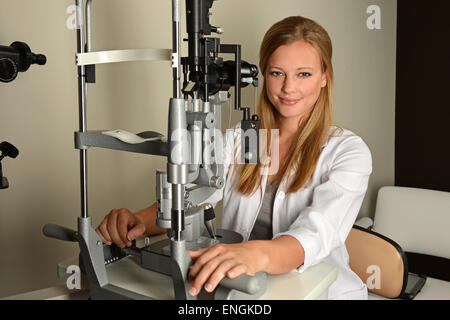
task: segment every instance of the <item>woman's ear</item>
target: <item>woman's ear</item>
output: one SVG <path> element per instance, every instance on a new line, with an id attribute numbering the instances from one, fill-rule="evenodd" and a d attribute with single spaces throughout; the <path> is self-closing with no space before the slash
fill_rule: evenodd
<path id="1" fill-rule="evenodd" d="M 327 72 L 323 72 L 325 73 L 322 73 L 321 86 L 321 88 L 324 88 L 327 84 L 328 80 L 328 76 Z"/>

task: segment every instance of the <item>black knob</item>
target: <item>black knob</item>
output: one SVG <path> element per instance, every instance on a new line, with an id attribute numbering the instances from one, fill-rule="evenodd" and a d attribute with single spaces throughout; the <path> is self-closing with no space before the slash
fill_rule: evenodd
<path id="1" fill-rule="evenodd" d="M 5 141 L 0 143 L 0 147 L 1 157 L 0 159 L 6 157 L 15 158 L 18 156 L 19 152 L 17 148 L 15 146 L 8 142 Z"/>
<path id="2" fill-rule="evenodd" d="M 204 219 L 205 221 L 209 221 L 215 218 L 215 214 L 214 209 L 212 206 L 213 205 L 208 205 L 204 207 Z"/>
<path id="3" fill-rule="evenodd" d="M 35 64 L 41 65 L 45 65 L 47 61 L 46 56 L 42 54 L 36 54 L 32 53 L 31 55 L 32 59 L 32 63 Z"/>

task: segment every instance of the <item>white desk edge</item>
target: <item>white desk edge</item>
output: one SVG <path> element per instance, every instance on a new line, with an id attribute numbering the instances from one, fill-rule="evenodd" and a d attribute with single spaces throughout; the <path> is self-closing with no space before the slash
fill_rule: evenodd
<path id="1" fill-rule="evenodd" d="M 268 275 L 266 293 L 259 298 L 262 300 L 313 300 L 315 299 L 324 300 L 328 298 L 328 287 L 336 280 L 338 271 L 336 267 L 329 263 L 323 262 L 309 268 L 302 273 L 294 271 L 285 274 L 277 275 Z M 115 285 L 121 287 L 158 299 L 170 300 L 174 298 L 172 285 L 170 277 L 159 274 L 142 268 L 134 257 L 127 257 L 119 261 L 111 264 L 107 266 L 108 277 L 110 282 Z M 69 276 L 66 272 L 67 268 L 71 265 L 78 265 L 78 257 L 72 257 L 58 264 L 58 278 L 63 282 L 61 285 L 2 298 L 0 300 L 70 300 L 87 299 L 89 296 L 87 288 L 84 281 L 81 290 L 69 290 L 65 282 Z M 153 286 L 144 285 L 151 282 Z"/>

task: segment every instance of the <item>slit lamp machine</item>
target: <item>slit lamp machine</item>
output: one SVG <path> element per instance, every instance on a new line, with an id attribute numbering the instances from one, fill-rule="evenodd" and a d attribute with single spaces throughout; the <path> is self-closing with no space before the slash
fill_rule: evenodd
<path id="1" fill-rule="evenodd" d="M 181 57 L 181 12 L 180 0 L 172 0 L 172 49 L 119 50 L 96 52 L 92 51 L 91 26 L 92 0 L 76 0 L 77 12 L 77 47 L 76 62 L 78 70 L 79 131 L 75 132 L 75 147 L 80 153 L 81 214 L 78 218 L 78 231 L 51 224 L 44 225 L 43 232 L 46 236 L 68 241 L 78 242 L 80 250 L 79 261 L 80 268 L 87 277 L 91 299 L 148 299 L 152 298 L 109 283 L 107 266 L 129 255 L 138 257 L 142 268 L 166 275 L 172 278 L 175 299 L 198 299 L 189 294 L 188 274 L 193 262 L 187 252 L 219 243 L 235 243 L 243 240 L 241 235 L 230 230 L 216 229 L 214 212 L 212 206 L 203 202 L 224 185 L 224 163 L 218 157 L 218 148 L 223 148 L 217 135 L 221 133 L 221 106 L 230 99 L 229 89 L 234 86 L 234 109 L 243 112 L 241 124 L 241 161 L 256 163 L 258 159 L 258 141 L 252 144 L 249 136 L 258 137 L 259 123 L 257 115 L 250 116 L 250 109 L 241 106 L 241 88 L 250 85 L 257 86 L 258 67 L 241 60 L 241 46 L 236 44 L 222 44 L 219 38 L 211 37 L 212 33 L 220 34 L 223 30 L 210 24 L 210 11 L 214 0 L 186 0 L 186 30 L 188 34 L 188 57 Z M 156 171 L 157 226 L 168 229 L 168 239 L 138 248 L 134 242 L 132 247 L 125 248 L 104 244 L 94 229 L 88 213 L 87 150 L 94 147 L 104 148 L 167 157 L 167 172 Z M 173 72 L 173 97 L 169 99 L 167 139 L 158 132 L 148 131 L 136 134 L 120 130 L 104 131 L 87 131 L 87 85 L 95 83 L 95 68 L 96 64 L 146 60 L 170 60 Z M 266 291 L 266 273 L 258 273 L 254 276 L 242 275 L 234 279 L 224 278 L 209 298 L 218 300 L 231 299 L 256 299 Z M 220 54 L 234 54 L 234 60 L 224 61 Z"/>

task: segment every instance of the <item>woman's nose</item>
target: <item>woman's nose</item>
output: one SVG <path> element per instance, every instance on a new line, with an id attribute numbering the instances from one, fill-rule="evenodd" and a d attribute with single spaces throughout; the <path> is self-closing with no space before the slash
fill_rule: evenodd
<path id="1" fill-rule="evenodd" d="M 296 88 L 295 81 L 290 77 L 286 77 L 283 83 L 283 87 L 282 88 L 283 92 L 287 93 L 291 93 L 295 92 Z"/>

